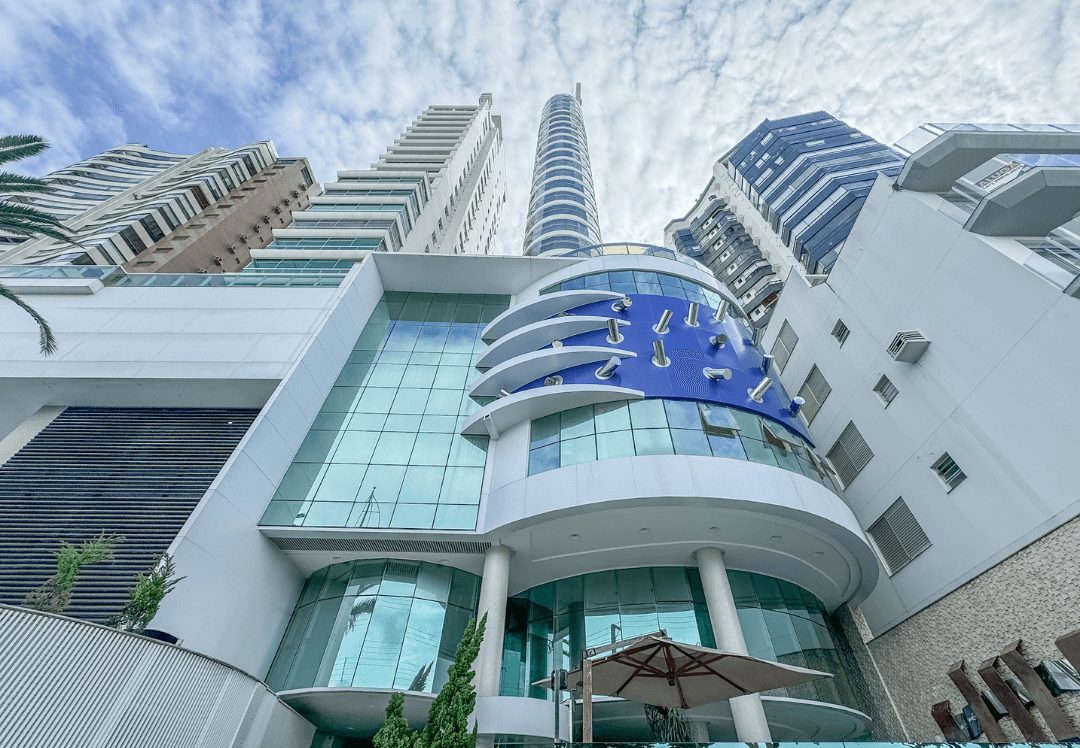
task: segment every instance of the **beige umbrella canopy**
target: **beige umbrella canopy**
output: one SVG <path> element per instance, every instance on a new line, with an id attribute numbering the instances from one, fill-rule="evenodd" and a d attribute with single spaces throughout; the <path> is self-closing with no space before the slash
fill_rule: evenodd
<path id="1" fill-rule="evenodd" d="M 581 676 L 588 700 L 594 694 L 608 695 L 662 707 L 686 709 L 719 701 L 787 686 L 797 685 L 818 677 L 833 677 L 827 673 L 773 662 L 699 646 L 680 643 L 657 636 L 647 636 L 627 647 L 604 657 L 586 662 L 583 668 L 571 674 L 570 682 L 575 682 Z"/>

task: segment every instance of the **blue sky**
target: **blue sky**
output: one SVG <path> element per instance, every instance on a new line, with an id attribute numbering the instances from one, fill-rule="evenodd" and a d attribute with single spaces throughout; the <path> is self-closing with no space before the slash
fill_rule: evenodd
<path id="1" fill-rule="evenodd" d="M 581 82 L 604 240 L 638 240 L 661 243 L 664 224 L 687 211 L 709 179 L 712 162 L 761 121 L 823 108 L 888 144 L 923 122 L 1080 122 L 1080 3 L 1073 1 L 910 0 L 607 2 L 413 1 L 315 2 L 94 0 L 1 0 L 0 132 L 44 134 L 54 148 L 24 165 L 26 173 L 41 174 L 127 141 L 181 154 L 272 138 L 282 155 L 309 157 L 321 182 L 331 181 L 338 168 L 366 168 L 427 104 L 474 103 L 482 91 L 494 94 L 494 112 L 503 116 L 509 195 L 498 243 L 502 251 L 519 252 L 540 107 L 549 96 Z"/>

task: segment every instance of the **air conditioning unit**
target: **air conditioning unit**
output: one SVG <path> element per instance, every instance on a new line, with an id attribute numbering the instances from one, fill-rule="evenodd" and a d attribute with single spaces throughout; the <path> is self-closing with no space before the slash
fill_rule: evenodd
<path id="1" fill-rule="evenodd" d="M 898 332 L 887 350 L 888 354 L 896 360 L 900 362 L 913 363 L 917 362 L 930 345 L 930 341 L 918 330 Z"/>

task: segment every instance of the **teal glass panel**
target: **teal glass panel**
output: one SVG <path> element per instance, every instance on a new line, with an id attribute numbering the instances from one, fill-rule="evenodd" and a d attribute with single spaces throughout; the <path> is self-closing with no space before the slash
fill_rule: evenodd
<path id="1" fill-rule="evenodd" d="M 395 528 L 430 529 L 433 525 L 438 504 L 415 504 L 397 503 L 394 508 L 394 513 L 389 526 Z"/>
<path id="2" fill-rule="evenodd" d="M 778 466 L 774 455 L 771 449 L 760 440 L 743 437 L 741 440 L 749 461 L 774 466 Z"/>
<path id="3" fill-rule="evenodd" d="M 386 418 L 381 431 L 391 431 L 415 433 L 421 430 L 422 416 L 418 415 L 398 414 L 389 414 Z"/>
<path id="4" fill-rule="evenodd" d="M 463 467 L 447 467 L 440 495 L 440 504 L 477 504 L 478 502 L 472 501 L 473 497 L 478 496 L 482 485 L 484 472 L 483 468 Z"/>
<path id="5" fill-rule="evenodd" d="M 557 442 L 549 445 L 530 450 L 529 459 L 529 474 L 533 475 L 555 469 L 560 467 L 560 446 Z"/>
<path id="6" fill-rule="evenodd" d="M 559 414 L 554 414 L 531 421 L 531 446 L 533 448 L 555 443 L 559 440 L 560 434 L 560 419 Z"/>
<path id="7" fill-rule="evenodd" d="M 628 404 L 623 402 L 601 404 L 594 406 L 596 427 L 596 433 L 612 432 L 626 430 L 631 428 Z"/>
<path id="8" fill-rule="evenodd" d="M 561 425 L 559 438 L 564 441 L 594 433 L 593 416 L 593 407 L 591 405 L 561 412 Z"/>
<path id="9" fill-rule="evenodd" d="M 429 365 L 409 364 L 405 369 L 401 382 L 401 386 L 407 388 L 419 388 L 430 389 L 433 385 L 438 367 Z"/>
<path id="10" fill-rule="evenodd" d="M 344 431 L 333 457 L 335 463 L 344 463 L 367 464 L 370 460 L 380 436 L 378 432 L 362 431 Z"/>
<path id="11" fill-rule="evenodd" d="M 630 430 L 607 433 L 599 433 L 595 435 L 597 459 L 602 459 L 635 456 L 633 433 Z M 558 463 L 552 467 L 559 467 Z M 557 444 L 551 446 L 558 448 Z"/>
<path id="12" fill-rule="evenodd" d="M 327 469 L 322 481 L 314 497 L 315 502 L 351 502 L 355 500 L 359 485 L 367 469 L 367 465 L 341 464 L 330 464 Z"/>
<path id="13" fill-rule="evenodd" d="M 650 399 L 629 402 L 630 417 L 633 429 L 658 428 L 667 428 L 667 423 L 663 400 Z"/>
<path id="14" fill-rule="evenodd" d="M 713 456 L 708 437 L 702 430 L 671 429 L 671 436 L 675 454 L 690 455 Z"/>
<path id="15" fill-rule="evenodd" d="M 635 428 L 632 433 L 634 438 L 636 455 L 669 455 L 675 453 L 671 438 L 670 430 L 657 428 L 641 429 Z"/>
<path id="16" fill-rule="evenodd" d="M 415 433 L 393 432 L 383 431 L 372 457 L 372 462 L 376 464 L 388 465 L 397 464 L 408 464 L 412 449 L 417 437 Z"/>
<path id="17" fill-rule="evenodd" d="M 453 435 L 437 433 L 421 433 L 416 435 L 416 438 L 411 455 L 408 460 L 410 465 L 419 465 L 438 466 L 447 465 Z"/>
<path id="18" fill-rule="evenodd" d="M 479 506 L 471 505 L 452 505 L 441 503 L 437 506 L 433 529 L 456 530 L 465 530 L 475 528 Z"/>
<path id="19" fill-rule="evenodd" d="M 560 465 L 564 467 L 577 464 L 594 461 L 597 459 L 596 440 L 593 435 L 586 436 L 562 441 L 560 447 Z"/>
<path id="20" fill-rule="evenodd" d="M 414 504 L 438 504 L 445 468 L 438 466 L 418 466 L 414 465 L 408 467 L 399 494 L 399 501 Z"/>
<path id="21" fill-rule="evenodd" d="M 736 436 L 727 437 L 710 434 L 707 435 L 713 456 L 733 459 L 746 460 L 747 456 L 740 439 Z"/>
<path id="22" fill-rule="evenodd" d="M 667 416 L 667 425 L 673 429 L 701 429 L 701 420 L 696 403 L 687 401 L 662 400 Z"/>

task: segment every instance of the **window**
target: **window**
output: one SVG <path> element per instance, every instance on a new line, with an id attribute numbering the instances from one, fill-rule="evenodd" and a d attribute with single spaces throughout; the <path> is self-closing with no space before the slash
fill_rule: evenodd
<path id="1" fill-rule="evenodd" d="M 966 479 L 966 476 L 947 452 L 941 455 L 931 467 L 950 491 Z"/>
<path id="2" fill-rule="evenodd" d="M 136 254 L 144 251 L 147 247 L 145 243 L 137 233 L 134 228 L 129 226 L 120 231 L 120 235 L 131 251 Z"/>
<path id="3" fill-rule="evenodd" d="M 834 445 L 826 455 L 846 489 L 873 457 L 873 453 L 855 426 L 853 422 L 849 422 Z"/>
<path id="4" fill-rule="evenodd" d="M 868 533 L 876 546 L 889 574 L 894 574 L 931 546 L 930 541 L 901 496 L 888 508 L 881 517 L 870 526 Z"/>
<path id="5" fill-rule="evenodd" d="M 897 389 L 887 377 L 883 375 L 872 390 L 879 396 L 886 408 L 889 405 L 898 393 Z"/>
<path id="6" fill-rule="evenodd" d="M 837 339 L 841 347 L 849 336 L 850 330 L 839 318 L 831 331 L 831 335 Z"/>
<path id="7" fill-rule="evenodd" d="M 797 395 L 804 399 L 805 403 L 799 412 L 808 426 L 813 420 L 831 391 L 831 387 L 825 379 L 816 365 L 814 365 Z"/>
<path id="8" fill-rule="evenodd" d="M 798 337 L 787 320 L 785 320 L 771 350 L 771 354 L 774 358 L 774 363 L 778 372 L 782 372 L 789 360 L 794 348 L 798 341 Z"/>

